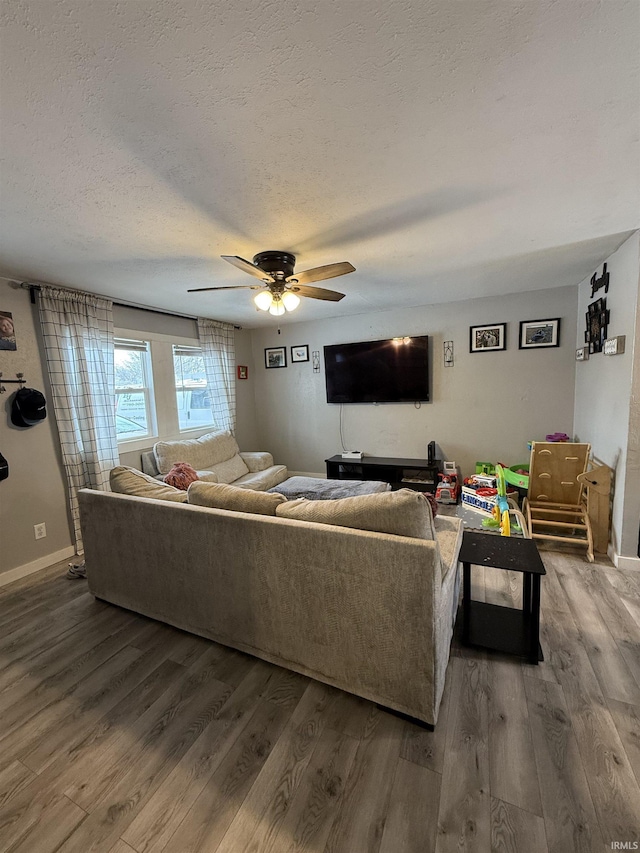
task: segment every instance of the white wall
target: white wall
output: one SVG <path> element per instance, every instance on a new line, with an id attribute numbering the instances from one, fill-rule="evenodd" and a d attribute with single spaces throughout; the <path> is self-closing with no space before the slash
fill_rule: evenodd
<path id="1" fill-rule="evenodd" d="M 593 299 L 606 298 L 610 316 L 607 336 L 626 335 L 625 354 L 610 357 L 600 353 L 591 355 L 588 361 L 577 363 L 575 390 L 575 431 L 577 439 L 590 442 L 594 456 L 612 468 L 615 476 L 612 514 L 612 545 L 615 555 L 634 558 L 638 553 L 638 528 L 640 519 L 640 355 L 636 335 L 639 301 L 640 235 L 637 231 L 607 260 L 610 282 L 608 295 L 602 289 L 594 295 Z M 576 347 L 584 346 L 585 314 L 592 299 L 588 278 L 579 285 L 578 313 Z M 597 272 L 599 277 L 603 271 L 601 266 Z"/>
<path id="2" fill-rule="evenodd" d="M 0 484 L 0 582 L 3 573 L 36 562 L 44 566 L 73 553 L 71 533 L 67 512 L 65 478 L 59 455 L 57 430 L 49 390 L 44 378 L 37 336 L 39 325 L 36 307 L 31 305 L 28 291 L 11 287 L 8 279 L 0 279 L 0 310 L 12 312 L 16 330 L 17 351 L 0 351 L 0 369 L 5 379 L 15 379 L 16 372 L 23 372 L 28 386 L 42 391 L 46 397 L 48 417 L 44 422 L 27 429 L 15 427 L 10 421 L 11 400 L 18 385 L 6 384 L 6 393 L 0 396 L 0 450 L 9 462 L 11 476 Z M 47 537 L 35 541 L 33 525 L 42 522 L 46 523 Z"/>
<path id="3" fill-rule="evenodd" d="M 287 324 L 278 336 L 276 318 L 272 329 L 263 328 L 252 331 L 255 368 L 257 374 L 256 407 L 260 430 L 260 445 L 295 472 L 325 473 L 324 459 L 341 451 L 339 426 L 340 406 L 326 403 L 323 345 L 412 334 L 431 335 L 432 401 L 416 409 L 412 404 L 344 405 L 344 436 L 347 449 L 359 449 L 370 455 L 425 458 L 427 442 L 435 439 L 445 459 L 455 461 L 467 475 L 477 460 L 502 461 L 511 465 L 528 460 L 527 441 L 559 430 L 572 434 L 575 362 L 574 320 L 577 308 L 577 289 L 570 287 L 354 316 L 311 323 Z M 561 317 L 560 348 L 519 351 L 518 346 L 519 321 Z M 507 351 L 470 354 L 469 350 L 469 326 L 493 322 L 507 322 Z M 321 352 L 321 373 L 313 374 L 311 362 L 291 364 L 289 347 L 304 344 Z M 287 369 L 264 369 L 264 347 L 287 346 Z M 454 340 L 455 366 L 443 367 L 443 340 Z"/>

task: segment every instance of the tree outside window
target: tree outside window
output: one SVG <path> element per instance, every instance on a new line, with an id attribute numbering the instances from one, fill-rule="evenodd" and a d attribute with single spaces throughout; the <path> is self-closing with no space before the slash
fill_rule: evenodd
<path id="1" fill-rule="evenodd" d="M 116 339 L 115 345 L 116 430 L 118 442 L 148 437 L 152 434 L 155 415 L 152 399 L 152 375 L 148 342 Z"/>

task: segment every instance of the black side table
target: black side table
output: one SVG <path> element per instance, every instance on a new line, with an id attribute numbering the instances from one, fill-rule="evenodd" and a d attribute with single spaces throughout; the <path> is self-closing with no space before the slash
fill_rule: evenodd
<path id="1" fill-rule="evenodd" d="M 500 536 L 487 533 L 465 530 L 458 559 L 463 563 L 463 641 L 465 645 L 480 646 L 494 650 L 526 657 L 529 663 L 535 664 L 544 659 L 539 641 L 540 579 L 546 572 L 534 540 Z M 499 569 L 521 572 L 523 576 L 523 610 L 471 600 L 471 569 L 472 565 L 493 567 Z"/>

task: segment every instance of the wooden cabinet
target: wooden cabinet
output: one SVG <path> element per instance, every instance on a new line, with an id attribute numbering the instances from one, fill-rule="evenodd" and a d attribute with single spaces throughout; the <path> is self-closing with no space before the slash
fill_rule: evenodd
<path id="1" fill-rule="evenodd" d="M 440 471 L 440 465 L 439 460 L 431 464 L 424 459 L 394 458 L 365 456 L 361 459 L 345 459 L 339 454 L 325 460 L 328 479 L 376 480 L 390 483 L 393 489 L 406 488 L 435 493 L 438 483 L 438 475 Z"/>

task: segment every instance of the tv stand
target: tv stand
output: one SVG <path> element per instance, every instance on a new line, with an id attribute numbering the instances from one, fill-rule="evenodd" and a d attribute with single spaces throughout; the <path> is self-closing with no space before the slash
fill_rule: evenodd
<path id="1" fill-rule="evenodd" d="M 390 483 L 393 489 L 408 488 L 419 491 L 426 491 L 435 493 L 438 483 L 438 475 L 440 471 L 440 460 L 435 460 L 432 464 L 424 459 L 377 457 L 365 456 L 358 460 L 345 459 L 339 454 L 326 459 L 326 474 L 328 479 L 377 480 Z"/>

